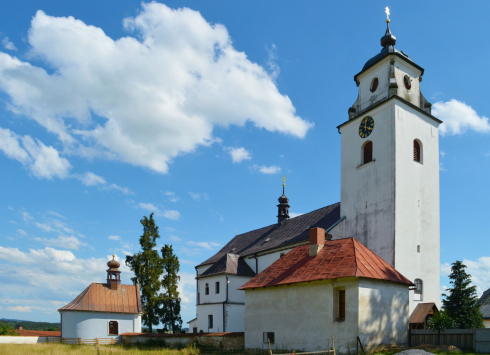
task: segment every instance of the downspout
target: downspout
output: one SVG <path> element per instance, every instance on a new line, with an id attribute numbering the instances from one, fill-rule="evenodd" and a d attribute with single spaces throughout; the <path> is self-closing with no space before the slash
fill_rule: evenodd
<path id="1" fill-rule="evenodd" d="M 196 271 L 196 305 L 199 305 L 199 296 L 198 279 L 198 272 L 197 267 L 195 267 Z M 197 315 L 197 307 L 196 309 L 196 317 Z"/>

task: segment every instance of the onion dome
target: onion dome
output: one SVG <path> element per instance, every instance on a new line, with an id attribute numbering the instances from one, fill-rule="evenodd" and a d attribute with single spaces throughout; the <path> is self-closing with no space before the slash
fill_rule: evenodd
<path id="1" fill-rule="evenodd" d="M 108 267 L 112 269 L 118 269 L 120 267 L 120 263 L 119 262 L 115 260 L 115 255 L 113 255 L 113 259 L 107 263 Z"/>
<path id="2" fill-rule="evenodd" d="M 388 18 L 387 23 L 387 28 L 385 34 L 381 39 L 381 46 L 384 48 L 388 46 L 394 46 L 396 43 L 396 38 L 391 32 L 389 25 L 390 20 Z"/>
<path id="3" fill-rule="evenodd" d="M 289 203 L 288 205 L 289 200 L 285 195 L 285 177 L 283 177 L 283 192 L 282 196 L 278 199 L 279 203 L 277 206 L 278 208 L 278 224 L 282 224 L 285 221 L 290 218 L 289 213 Z"/>

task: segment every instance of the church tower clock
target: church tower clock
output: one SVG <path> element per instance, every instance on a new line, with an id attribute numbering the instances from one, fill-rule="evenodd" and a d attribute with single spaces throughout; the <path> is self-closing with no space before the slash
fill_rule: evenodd
<path id="1" fill-rule="evenodd" d="M 417 285 L 410 293 L 410 312 L 421 302 L 435 302 L 439 307 L 440 291 L 439 283 L 440 250 L 439 173 L 439 152 L 438 127 L 442 121 L 431 115 L 431 105 L 423 96 L 420 89 L 424 69 L 417 64 L 405 53 L 395 48 L 396 38 L 390 31 L 388 15 L 386 33 L 381 39 L 382 51 L 369 60 L 354 78 L 359 89 L 357 101 L 348 110 L 349 120 L 338 127 L 341 137 L 341 215 L 345 216 L 344 235 L 348 237 L 353 236 Z"/>

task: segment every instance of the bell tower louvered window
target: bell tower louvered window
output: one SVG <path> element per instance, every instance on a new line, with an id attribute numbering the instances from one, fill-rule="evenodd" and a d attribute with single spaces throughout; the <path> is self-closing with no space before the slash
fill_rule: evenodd
<path id="1" fill-rule="evenodd" d="M 369 162 L 373 161 L 373 143 L 370 141 L 369 141 L 365 143 L 363 147 L 363 164 L 369 163 Z"/>
<path id="2" fill-rule="evenodd" d="M 413 160 L 417 162 L 421 163 L 421 147 L 420 143 L 416 140 L 414 140 L 413 143 Z"/>

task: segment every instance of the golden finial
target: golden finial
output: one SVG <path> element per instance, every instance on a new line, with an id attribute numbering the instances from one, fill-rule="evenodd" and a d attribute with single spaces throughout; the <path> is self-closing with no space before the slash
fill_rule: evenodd
<path id="1" fill-rule="evenodd" d="M 113 260 L 115 259 L 115 254 L 112 254 Z"/>
<path id="2" fill-rule="evenodd" d="M 390 23 L 389 14 L 390 16 L 390 11 L 388 7 L 386 7 L 385 10 L 386 16 L 387 14 L 387 18 L 386 22 L 389 23 Z"/>
<path id="3" fill-rule="evenodd" d="M 285 176 L 283 176 L 283 186 L 284 188 L 286 184 L 285 183 Z"/>

